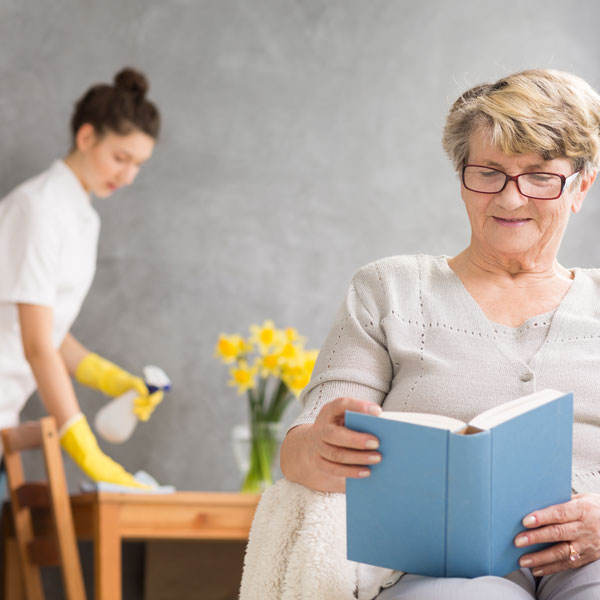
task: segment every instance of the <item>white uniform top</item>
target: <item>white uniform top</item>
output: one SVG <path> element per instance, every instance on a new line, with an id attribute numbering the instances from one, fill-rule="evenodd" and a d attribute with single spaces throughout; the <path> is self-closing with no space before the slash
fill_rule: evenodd
<path id="1" fill-rule="evenodd" d="M 24 355 L 16 303 L 24 303 L 53 307 L 53 344 L 58 348 L 75 320 L 94 277 L 100 222 L 87 194 L 73 172 L 62 160 L 56 160 L 48 170 L 21 184 L 0 201 L 0 428 L 17 425 L 20 411 L 36 387 L 34 376 Z"/>

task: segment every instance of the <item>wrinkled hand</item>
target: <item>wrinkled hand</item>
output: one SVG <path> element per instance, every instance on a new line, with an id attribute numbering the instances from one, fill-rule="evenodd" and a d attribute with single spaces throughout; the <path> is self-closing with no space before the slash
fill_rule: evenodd
<path id="1" fill-rule="evenodd" d="M 324 405 L 308 433 L 308 446 L 309 458 L 315 469 L 328 476 L 342 478 L 356 478 L 369 476 L 370 472 L 367 465 L 378 463 L 381 459 L 381 454 L 373 451 L 380 446 L 377 438 L 370 434 L 356 432 L 344 426 L 345 411 L 349 410 L 377 415 L 381 413 L 381 407 L 377 404 L 370 402 L 347 398 L 338 398 Z"/>
<path id="2" fill-rule="evenodd" d="M 577 494 L 568 502 L 552 506 L 532 513 L 523 519 L 523 525 L 529 529 L 520 533 L 515 539 L 515 545 L 522 547 L 538 543 L 554 543 L 554 545 L 540 551 L 522 556 L 520 560 L 520 566 L 531 568 L 534 576 L 541 576 L 583 566 L 600 558 L 600 494 Z M 571 555 L 570 543 L 575 554 Z"/>

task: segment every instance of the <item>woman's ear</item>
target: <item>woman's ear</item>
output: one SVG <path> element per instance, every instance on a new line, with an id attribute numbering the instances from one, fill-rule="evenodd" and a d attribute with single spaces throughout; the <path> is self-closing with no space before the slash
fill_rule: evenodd
<path id="1" fill-rule="evenodd" d="M 581 209 L 583 204 L 584 199 L 595 180 L 598 171 L 593 171 L 589 173 L 582 175 L 579 185 L 579 188 L 574 194 L 572 202 L 571 209 L 574 214 L 578 213 Z"/>
<path id="2" fill-rule="evenodd" d="M 79 128 L 76 134 L 75 139 L 75 143 L 77 150 L 84 152 L 94 145 L 97 140 L 97 136 L 94 128 L 92 124 L 88 123 L 83 123 Z"/>

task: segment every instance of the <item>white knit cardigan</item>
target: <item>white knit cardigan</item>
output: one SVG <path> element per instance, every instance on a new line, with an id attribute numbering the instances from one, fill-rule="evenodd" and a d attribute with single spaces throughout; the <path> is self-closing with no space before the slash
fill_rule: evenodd
<path id="1" fill-rule="evenodd" d="M 332 328 L 322 348 L 310 383 L 300 397 L 305 409 L 294 424 L 313 422 L 324 403 L 341 396 L 372 400 L 383 405 L 384 409 L 444 414 L 466 422 L 491 407 L 544 388 L 574 393 L 573 487 L 577 491 L 600 491 L 600 270 L 575 268 L 572 285 L 554 313 L 545 338 L 527 362 L 507 349 L 502 329 L 489 320 L 449 266 L 446 257 L 416 256 L 390 257 L 365 266 L 354 277 Z M 519 336 L 535 335 L 535 319 L 531 319 L 516 332 Z"/>

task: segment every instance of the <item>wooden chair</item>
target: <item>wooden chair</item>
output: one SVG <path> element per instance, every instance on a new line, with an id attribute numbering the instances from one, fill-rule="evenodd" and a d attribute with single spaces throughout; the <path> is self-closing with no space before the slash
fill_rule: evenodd
<path id="1" fill-rule="evenodd" d="M 25 423 L 17 427 L 2 430 L 1 434 L 15 534 L 19 554 L 23 583 L 27 600 L 44 600 L 44 595 L 40 570 L 41 566 L 59 565 L 61 569 L 66 600 L 85 600 L 85 591 L 60 446 L 54 418 L 47 417 L 38 421 Z M 47 482 L 25 482 L 20 451 L 41 447 L 46 469 Z M 50 537 L 35 536 L 31 508 L 49 508 L 53 519 L 55 535 Z"/>

